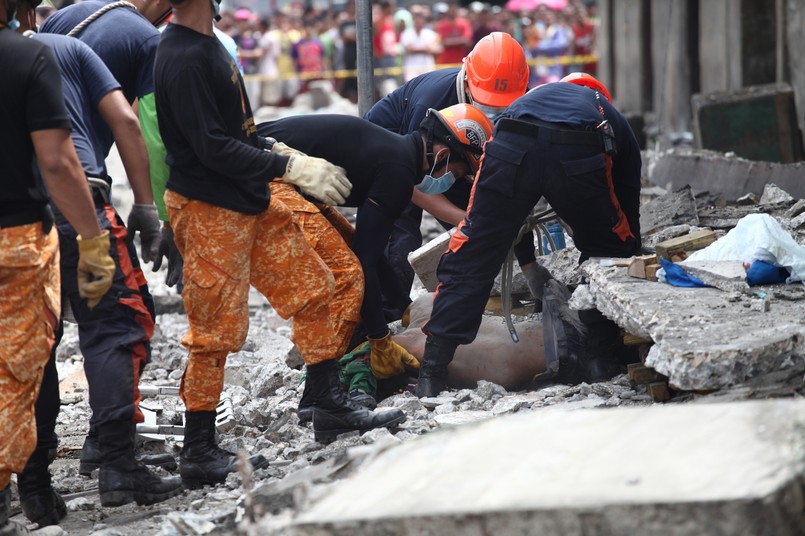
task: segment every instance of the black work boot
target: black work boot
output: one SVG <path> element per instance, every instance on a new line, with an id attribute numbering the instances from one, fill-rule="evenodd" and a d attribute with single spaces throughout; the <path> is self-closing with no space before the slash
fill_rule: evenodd
<path id="1" fill-rule="evenodd" d="M 584 382 L 593 383 L 610 379 L 620 372 L 613 354 L 614 345 L 619 335 L 617 325 L 605 318 L 597 310 L 585 311 L 577 311 L 570 309 L 568 303 L 571 293 L 565 285 L 552 279 L 545 286 L 543 305 L 543 333 L 547 371 L 534 379 L 539 382 L 550 380 L 561 383 L 576 384 Z"/>
<path id="2" fill-rule="evenodd" d="M 88 477 L 92 477 L 92 472 L 100 467 L 102 458 L 97 429 L 91 427 L 89 432 L 85 439 L 81 453 L 79 467 L 79 474 Z M 148 466 L 157 466 L 170 471 L 175 470 L 178 466 L 174 457 L 170 453 L 154 454 L 146 454 L 138 452 L 135 456 L 138 462 Z M 136 428 L 132 428 L 132 432 L 136 435 Z"/>
<path id="3" fill-rule="evenodd" d="M 56 525 L 68 514 L 65 503 L 61 496 L 54 490 L 51 484 L 51 475 L 49 471 L 49 466 L 56 457 L 56 449 L 37 448 L 28 460 L 22 473 L 18 473 L 17 480 L 21 507 L 26 517 L 32 522 L 37 523 L 40 527 Z"/>
<path id="4" fill-rule="evenodd" d="M 10 510 L 11 490 L 10 485 L 0 492 L 0 536 L 24 536 L 32 534 L 25 526 L 10 519 Z"/>
<path id="5" fill-rule="evenodd" d="M 179 470 L 183 484 L 188 488 L 193 489 L 199 488 L 205 485 L 213 485 L 224 482 L 229 474 L 237 470 L 236 464 L 237 458 L 236 454 L 220 449 L 217 445 L 215 437 L 215 425 L 216 411 L 189 412 L 185 413 L 185 429 L 184 444 L 180 456 Z M 249 457 L 249 462 L 256 469 L 268 466 L 268 460 L 260 454 Z"/>
<path id="6" fill-rule="evenodd" d="M 127 421 L 114 421 L 102 424 L 98 427 L 99 439 L 102 455 L 102 461 L 99 472 L 99 491 L 102 506 L 120 506 L 134 501 L 139 505 L 148 505 L 163 501 L 184 491 L 179 477 L 160 477 L 154 474 L 144 465 L 135 459 L 132 429 L 136 425 Z"/>
<path id="7" fill-rule="evenodd" d="M 313 417 L 313 406 L 315 402 L 310 385 L 309 377 L 305 380 L 305 385 L 301 399 L 298 406 L 297 413 L 299 424 L 302 425 L 312 421 Z"/>
<path id="8" fill-rule="evenodd" d="M 348 398 L 344 392 L 339 376 L 339 366 L 337 360 L 333 359 L 307 367 L 307 381 L 310 386 L 312 396 L 315 401 L 313 408 L 313 427 L 315 440 L 325 443 L 335 440 L 338 435 L 354 431 L 364 432 L 377 428 L 392 427 L 405 421 L 406 415 L 399 409 L 393 409 L 379 413 L 375 413 Z"/>
<path id="9" fill-rule="evenodd" d="M 454 356 L 457 344 L 447 338 L 430 335 L 427 339 L 422 361 L 419 372 L 415 395 L 420 398 L 438 396 L 442 391 L 447 390 L 448 366 Z"/>

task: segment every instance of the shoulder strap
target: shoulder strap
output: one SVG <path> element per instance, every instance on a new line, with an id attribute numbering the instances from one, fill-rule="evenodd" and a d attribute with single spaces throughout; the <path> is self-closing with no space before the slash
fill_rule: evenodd
<path id="1" fill-rule="evenodd" d="M 88 25 L 107 12 L 118 7 L 128 7 L 137 11 L 136 7 L 131 3 L 124 0 L 120 0 L 104 6 L 93 13 L 73 28 L 67 35 L 71 37 L 77 37 Z"/>

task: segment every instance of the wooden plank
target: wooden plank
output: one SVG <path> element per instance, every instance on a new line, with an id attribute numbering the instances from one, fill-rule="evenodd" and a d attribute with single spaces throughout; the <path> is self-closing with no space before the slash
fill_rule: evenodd
<path id="1" fill-rule="evenodd" d="M 650 367 L 643 367 L 640 369 L 635 369 L 632 373 L 631 379 L 638 384 L 650 384 L 650 383 L 667 381 L 667 377 L 659 373 L 654 369 Z"/>
<path id="2" fill-rule="evenodd" d="M 656 245 L 656 256 L 670 260 L 676 254 L 702 249 L 714 242 L 717 238 L 715 232 L 708 229 L 706 229 L 664 241 Z"/>
<path id="3" fill-rule="evenodd" d="M 661 264 L 651 264 L 645 267 L 645 275 L 646 280 L 655 282 L 658 280 L 656 275 L 657 271 L 661 268 Z"/>
<path id="4" fill-rule="evenodd" d="M 647 384 L 647 389 L 652 398 L 656 402 L 664 402 L 670 400 L 670 390 L 667 381 L 659 381 Z"/>

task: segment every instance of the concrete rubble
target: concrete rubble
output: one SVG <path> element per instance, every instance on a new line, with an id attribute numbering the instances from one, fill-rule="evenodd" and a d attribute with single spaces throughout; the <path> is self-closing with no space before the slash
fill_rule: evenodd
<path id="1" fill-rule="evenodd" d="M 403 391 L 380 402 L 380 408 L 400 408 L 408 419 L 396 429 L 346 434 L 326 446 L 315 441 L 310 426 L 299 426 L 296 413 L 304 370 L 300 354 L 289 338 L 291 328 L 256 291 L 250 297 L 250 329 L 244 348 L 228 358 L 224 387 L 233 412 L 232 427 L 218 434 L 221 448 L 264 454 L 271 465 L 252 474 L 250 487 L 235 473 L 222 485 L 192 491 L 150 507 L 101 508 L 95 480 L 78 476 L 78 458 L 91 414 L 75 324 L 68 324 L 57 356 L 63 404 L 58 418 L 59 452 L 52 467 L 54 488 L 64 495 L 70 513 L 61 525 L 70 535 L 158 535 L 511 534 L 613 535 L 618 534 L 733 534 L 785 536 L 805 533 L 805 344 L 805 284 L 742 288 L 740 279 L 720 268 L 700 267 L 722 288 L 684 289 L 628 277 L 624 268 L 587 261 L 580 270 L 571 237 L 567 248 L 538 259 L 561 282 L 578 287 L 571 303 L 598 307 L 630 333 L 652 342 L 644 362 L 666 376 L 675 395 L 664 406 L 654 402 L 646 387 L 633 382 L 624 374 L 599 384 L 549 385 L 514 391 L 490 382 L 421 399 Z M 645 204 L 641 216 L 646 247 L 706 227 L 725 234 L 745 214 L 772 213 L 802 244 L 805 239 L 805 195 L 801 164 L 768 164 L 705 151 L 674 150 L 645 158 L 647 176 L 655 183 L 642 189 Z M 188 353 L 179 343 L 188 326 L 180 296 L 165 286 L 166 266 L 156 273 L 144 268 L 158 312 L 150 362 L 141 383 L 158 387 L 178 388 Z M 298 112 L 358 114 L 356 108 L 322 86 L 294 108 L 257 110 L 258 123 Z M 177 395 L 147 395 L 143 402 L 160 425 L 181 427 L 184 408 Z M 140 445 L 144 451 L 179 453 L 178 437 L 150 438 Z M 124 220 L 132 200 L 126 184 L 116 182 L 113 191 Z M 433 218 L 425 217 L 421 228 L 426 241 L 445 232 Z M 529 292 L 516 265 L 513 293 Z M 16 519 L 23 520 L 16 501 L 11 506 Z M 110 175 L 123 176 L 121 167 L 111 166 Z M 414 293 L 426 292 L 418 279 Z M 725 203 L 751 193 L 738 204 Z"/>

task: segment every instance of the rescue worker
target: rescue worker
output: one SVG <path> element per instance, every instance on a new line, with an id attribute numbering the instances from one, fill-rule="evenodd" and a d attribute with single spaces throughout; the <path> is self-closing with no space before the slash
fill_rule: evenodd
<path id="1" fill-rule="evenodd" d="M 11 536 L 29 533 L 26 527 L 10 520 L 11 472 L 21 472 L 36 443 L 34 407 L 44 367 L 53 345 L 57 321 L 60 315 L 60 290 L 58 237 L 48 205 L 48 196 L 79 233 L 77 280 L 79 294 L 95 303 L 102 298 L 112 284 L 114 263 L 110 256 L 109 232 L 100 228 L 94 214 L 92 199 L 70 136 L 70 122 L 64 103 L 58 65 L 52 51 L 43 44 L 23 37 L 12 30 L 18 25 L 16 0 L 0 0 L 0 61 L 5 73 L 0 79 L 0 114 L 4 119 L 0 137 L 0 163 L 3 194 L 0 198 L 0 360 L 0 533 Z M 32 165 L 35 155 L 38 161 L 40 174 L 35 174 Z"/>
<path id="2" fill-rule="evenodd" d="M 182 491 L 179 478 L 162 479 L 150 473 L 134 456 L 135 422 L 143 422 L 143 416 L 138 407 L 140 375 L 150 355 L 150 341 L 154 327 L 154 305 L 127 230 L 110 201 L 110 181 L 104 161 L 111 148 L 108 135 L 110 131 L 121 155 L 136 206 L 153 206 L 148 158 L 137 117 L 108 68 L 89 47 L 77 39 L 56 34 L 38 34 L 33 38 L 48 45 L 54 52 L 61 71 L 64 96 L 72 126 L 71 136 L 91 190 L 99 225 L 110 233 L 111 253 L 116 269 L 112 292 L 92 307 L 79 296 L 75 276 L 78 253 L 75 230 L 58 210 L 54 210 L 60 245 L 63 303 L 69 306 L 78 325 L 80 346 L 90 391 L 90 406 L 93 410 L 90 427 L 98 431 L 98 448 L 91 451 L 91 459 L 83 459 L 78 470 L 90 476 L 92 469 L 85 466 L 99 467 L 99 485 L 101 505 L 117 506 L 136 500 L 143 505 L 163 500 Z M 67 514 L 63 501 L 52 487 L 48 466 L 55 455 L 57 444 L 55 428 L 59 407 L 59 395 L 54 346 L 37 403 L 37 447 L 18 479 L 21 505 L 27 517 L 41 526 L 56 524 Z M 35 9 L 40 0 L 20 0 L 17 12 L 21 21 L 19 32 L 34 30 Z M 159 222 L 155 211 L 150 211 L 143 222 L 141 233 L 156 242 L 159 238 Z M 165 462 L 175 467 L 174 457 L 164 454 Z M 56 341 L 58 345 L 62 331 L 60 322 Z"/>
<path id="3" fill-rule="evenodd" d="M 47 16 L 40 29 L 41 33 L 72 34 L 87 45 L 97 54 L 120 84 L 122 92 L 129 104 L 136 105 L 140 121 L 140 126 L 149 156 L 158 154 L 159 132 L 155 113 L 153 73 L 155 56 L 160 34 L 156 28 L 170 13 L 170 5 L 164 0 L 133 0 L 128 4 L 104 0 L 88 0 L 65 7 Z M 126 222 L 130 238 L 140 232 L 141 254 L 143 262 L 157 261 L 163 233 L 154 234 L 152 224 L 158 211 L 154 204 L 134 203 Z M 100 462 L 100 452 L 97 429 L 91 426 L 81 454 L 79 471 L 87 477 Z M 163 465 L 171 462 L 163 456 L 140 456 L 143 462 L 150 465 Z M 104 133 L 98 141 L 101 147 L 110 147 L 113 140 L 110 130 L 103 127 L 97 131 Z M 161 198 L 164 190 L 158 189 L 160 182 L 150 169 L 153 195 Z M 150 361 L 150 348 L 144 362 Z M 164 221 L 168 215 L 161 215 Z M 138 411 L 136 417 L 141 418 Z"/>
<path id="4" fill-rule="evenodd" d="M 236 456 L 217 447 L 215 436 L 216 407 L 222 390 L 227 353 L 240 350 L 247 334 L 249 319 L 248 296 L 250 284 L 263 294 L 283 318 L 293 317 L 293 339 L 308 367 L 308 379 L 315 394 L 317 410 L 328 419 L 314 422 L 315 438 L 325 441 L 341 432 L 397 425 L 406 418 L 400 409 L 376 414 L 347 400 L 341 389 L 337 367 L 337 333 L 328 307 L 334 292 L 333 276 L 294 223 L 291 210 L 269 194 L 268 181 L 278 176 L 318 199 L 332 204 L 344 202 L 352 187 L 341 169 L 322 159 L 299 155 L 284 156 L 261 150 L 244 84 L 235 63 L 213 35 L 213 22 L 221 5 L 215 0 L 179 0 L 173 3 L 174 17 L 162 34 L 155 70 L 157 115 L 170 166 L 165 202 L 178 249 L 184 259 L 182 294 L 190 329 L 181 343 L 190 350 L 179 393 L 186 406 L 184 443 L 180 457 L 180 476 L 187 487 L 223 482 L 235 468 Z M 262 455 L 251 456 L 252 465 L 263 468 L 268 462 Z"/>
<path id="5" fill-rule="evenodd" d="M 362 320 L 371 348 L 370 364 L 377 378 L 387 378 L 403 372 L 405 364 L 416 368 L 417 360 L 394 341 L 382 312 L 384 295 L 400 310 L 406 310 L 411 300 L 394 274 L 383 252 L 394 223 L 413 197 L 417 202 L 431 192 L 448 188 L 456 181 L 472 175 L 478 167 L 484 144 L 491 134 L 493 124 L 479 109 L 467 104 L 458 104 L 439 111 L 429 110 L 417 132 L 405 135 L 395 134 L 362 119 L 344 115 L 319 115 L 293 116 L 257 126 L 259 135 L 282 141 L 273 145 L 271 150 L 282 154 L 293 154 L 289 147 L 326 160 L 344 168 L 353 185 L 350 196 L 339 205 L 358 208 L 351 247 L 360 262 L 365 282 L 364 298 L 351 303 L 360 306 L 360 315 L 343 315 L 339 320 L 350 329 L 342 329 L 341 348 L 345 350 L 358 319 Z M 315 414 L 315 400 L 307 385 L 297 412 L 302 422 Z M 287 186 L 281 195 L 292 208 L 305 213 L 315 213 L 315 207 L 293 201 L 302 197 Z M 352 283 L 348 278 L 358 276 L 360 270 L 345 273 L 330 260 L 334 257 L 316 248 L 333 270 L 337 283 L 340 275 L 344 280 L 344 286 Z M 315 234 L 308 232 L 308 241 L 316 243 Z"/>
<path id="6" fill-rule="evenodd" d="M 421 397 L 436 395 L 446 387 L 447 369 L 458 345 L 470 343 L 475 337 L 494 279 L 524 219 L 543 195 L 558 214 L 570 227 L 582 261 L 594 256 L 629 257 L 640 250 L 639 205 L 641 162 L 639 146 L 625 117 L 609 102 L 607 89 L 590 75 L 585 77 L 539 86 L 511 104 L 498 119 L 491 141 L 486 145 L 481 168 L 476 179 L 468 212 L 440 261 L 437 273 L 439 283 L 431 315 L 422 329 L 428 336 L 415 394 Z M 612 349 L 619 331 L 596 310 L 573 312 L 567 306 L 568 290 L 553 279 L 545 284 L 543 323 L 548 374 L 563 382 L 596 381 L 611 377 Z"/>
<path id="7" fill-rule="evenodd" d="M 366 119 L 387 129 L 402 134 L 416 132 L 428 109 L 442 109 L 458 103 L 472 103 L 491 120 L 526 91 L 529 78 L 529 70 L 523 48 L 509 33 L 493 32 L 480 40 L 466 57 L 461 68 L 447 68 L 419 75 L 375 104 L 365 115 Z M 459 180 L 446 192 L 423 199 L 426 204 L 421 207 L 412 202 L 395 222 L 386 253 L 405 290 L 410 293 L 415 273 L 408 262 L 408 255 L 422 245 L 421 224 L 423 208 L 438 218 L 446 230 L 458 225 L 463 218 L 470 198 L 471 181 Z M 518 259 L 526 274 L 528 264 L 535 265 L 533 238 L 526 236 L 517 249 Z M 387 320 L 400 319 L 402 312 L 387 305 Z"/>

